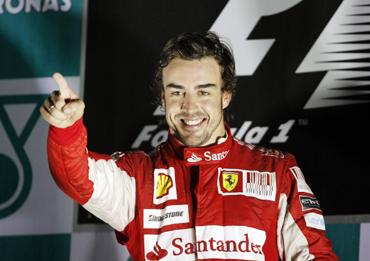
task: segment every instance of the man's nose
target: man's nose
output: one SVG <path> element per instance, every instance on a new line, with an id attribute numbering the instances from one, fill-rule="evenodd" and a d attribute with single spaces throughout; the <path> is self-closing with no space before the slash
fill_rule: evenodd
<path id="1" fill-rule="evenodd" d="M 183 99 L 182 101 L 182 105 L 181 109 L 185 110 L 186 111 L 190 112 L 196 109 L 196 97 L 193 96 L 193 95 L 186 93 L 188 94 L 185 94 Z"/>

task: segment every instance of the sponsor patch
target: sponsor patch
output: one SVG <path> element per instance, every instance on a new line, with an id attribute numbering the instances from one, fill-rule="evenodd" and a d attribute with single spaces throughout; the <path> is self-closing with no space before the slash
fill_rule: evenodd
<path id="1" fill-rule="evenodd" d="M 188 205 L 172 205 L 166 207 L 162 209 L 144 209 L 143 219 L 144 228 L 162 228 L 163 226 L 175 224 L 185 223 L 189 223 L 189 216 Z"/>
<path id="2" fill-rule="evenodd" d="M 158 242 L 157 242 L 153 248 L 153 251 L 146 253 L 146 259 L 149 260 L 159 260 L 164 258 L 168 255 L 168 251 L 164 249 L 160 246 Z"/>
<path id="3" fill-rule="evenodd" d="M 231 172 L 224 171 L 226 172 L 222 172 L 222 189 L 227 191 L 228 192 L 234 191 L 237 192 L 242 192 L 242 184 L 241 186 L 242 180 L 242 172 Z M 239 183 L 239 187 L 238 185 Z"/>
<path id="4" fill-rule="evenodd" d="M 303 211 L 313 209 L 321 210 L 320 205 L 317 199 L 314 197 L 300 195 L 299 197 L 302 208 Z"/>
<path id="5" fill-rule="evenodd" d="M 177 260 L 214 259 L 221 259 L 228 260 L 232 259 L 243 260 L 266 260 L 262 249 L 266 239 L 266 235 L 265 231 L 244 226 L 213 226 L 197 226 L 194 233 L 194 229 L 187 229 L 164 232 L 158 235 L 150 234 L 144 235 L 144 244 L 146 260 Z"/>
<path id="6" fill-rule="evenodd" d="M 175 172 L 173 167 L 171 167 L 167 169 L 155 169 L 154 172 L 154 184 L 153 203 L 156 204 L 160 204 L 168 200 L 178 199 L 177 198 L 177 194 L 175 178 Z"/>
<path id="7" fill-rule="evenodd" d="M 276 191 L 276 172 L 262 172 L 250 170 L 230 169 L 225 169 L 219 168 L 218 173 L 218 190 L 219 194 L 226 195 L 241 195 L 258 198 L 258 199 L 265 200 L 275 201 Z"/>
<path id="8" fill-rule="evenodd" d="M 310 227 L 322 230 L 325 230 L 325 222 L 323 217 L 321 214 L 313 213 L 308 213 L 304 214 L 304 217 L 306 224 L 307 227 Z"/>
<path id="9" fill-rule="evenodd" d="M 290 170 L 295 178 L 296 178 L 297 182 L 297 186 L 298 192 L 303 192 L 311 194 L 313 194 L 310 188 L 306 182 L 303 174 L 301 170 L 298 166 L 294 166 L 296 167 L 291 167 Z"/>
<path id="10" fill-rule="evenodd" d="M 161 173 L 158 176 L 156 191 L 156 197 L 157 199 L 162 197 L 168 195 L 170 188 L 174 187 L 173 186 L 173 182 L 171 176 Z"/>
<path id="11" fill-rule="evenodd" d="M 187 161 L 191 163 L 195 163 L 203 160 L 202 159 L 202 158 L 197 155 L 198 154 L 192 153 L 190 157 L 186 159 L 188 160 Z"/>
<path id="12" fill-rule="evenodd" d="M 185 150 L 185 157 L 188 164 L 186 165 L 191 165 L 202 161 L 202 163 L 210 163 L 220 161 L 227 157 L 229 151 L 211 152 L 213 151 L 205 151 L 202 153 L 190 150 Z"/>
<path id="13" fill-rule="evenodd" d="M 159 260 L 163 261 L 172 260 L 183 260 L 185 261 L 196 260 L 195 250 L 193 246 L 195 241 L 194 228 L 190 228 L 188 229 L 184 229 L 164 232 L 159 234 L 144 234 L 144 240 L 145 260 Z"/>
<path id="14" fill-rule="evenodd" d="M 195 247 L 197 250 L 198 259 L 223 259 L 228 260 L 232 259 L 243 260 L 265 260 L 264 254 L 262 250 L 266 239 L 266 235 L 265 231 L 245 226 L 217 226 L 214 225 L 210 226 L 196 226 L 196 235 L 197 241 Z"/>

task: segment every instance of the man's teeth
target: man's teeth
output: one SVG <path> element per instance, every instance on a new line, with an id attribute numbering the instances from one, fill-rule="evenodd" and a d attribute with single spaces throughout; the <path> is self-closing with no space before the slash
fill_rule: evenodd
<path id="1" fill-rule="evenodd" d="M 202 119 L 199 119 L 195 120 L 183 120 L 186 125 L 188 125 L 192 126 L 200 124 L 202 121 Z"/>

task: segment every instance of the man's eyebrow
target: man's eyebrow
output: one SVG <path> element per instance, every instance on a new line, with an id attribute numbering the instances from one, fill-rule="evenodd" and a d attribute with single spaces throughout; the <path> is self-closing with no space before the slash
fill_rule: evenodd
<path id="1" fill-rule="evenodd" d="M 171 88 L 180 89 L 184 89 L 184 87 L 180 85 L 172 83 L 170 83 L 166 85 L 166 88 Z"/>
<path id="2" fill-rule="evenodd" d="M 216 84 L 211 83 L 207 83 L 205 84 L 201 84 L 196 86 L 195 88 L 198 89 L 208 88 L 212 88 L 216 87 Z M 182 85 L 179 85 L 174 83 L 170 83 L 166 85 L 166 88 L 185 89 L 184 88 Z"/>
<path id="3" fill-rule="evenodd" d="M 210 83 L 205 83 L 207 84 L 202 84 L 198 85 L 195 87 L 196 89 L 211 88 L 217 87 L 216 84 Z"/>

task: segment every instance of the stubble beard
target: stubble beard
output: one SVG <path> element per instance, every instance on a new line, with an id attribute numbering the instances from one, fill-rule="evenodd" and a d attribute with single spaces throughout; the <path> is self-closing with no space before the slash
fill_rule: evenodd
<path id="1" fill-rule="evenodd" d="M 197 137 L 193 137 L 196 135 L 194 134 L 183 135 L 177 128 L 174 132 L 174 136 L 183 144 L 188 147 L 199 147 L 211 145 L 217 141 L 217 136 L 215 140 L 216 141 L 209 142 L 213 134 L 216 130 L 220 124 L 222 124 L 223 117 L 221 116 L 218 121 L 214 126 L 206 126 L 201 136 Z M 209 129 L 212 128 L 210 132 Z"/>

